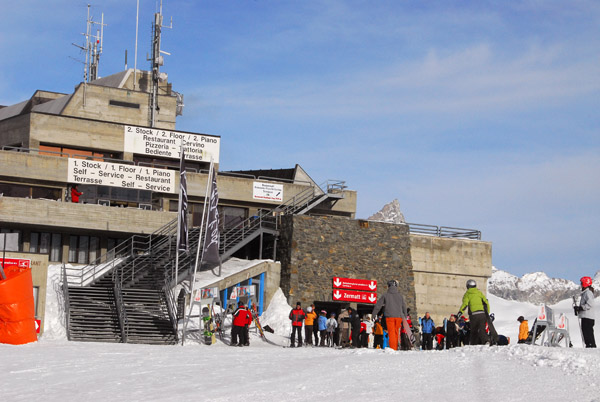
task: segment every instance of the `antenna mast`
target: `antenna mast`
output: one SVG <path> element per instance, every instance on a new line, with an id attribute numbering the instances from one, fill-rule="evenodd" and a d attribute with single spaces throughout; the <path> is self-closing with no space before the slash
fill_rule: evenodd
<path id="1" fill-rule="evenodd" d="M 73 45 L 85 52 L 84 73 L 84 83 L 92 81 L 98 78 L 98 68 L 100 55 L 102 54 L 103 44 L 103 29 L 106 25 L 103 21 L 104 17 L 103 12 L 101 16 L 101 22 L 95 22 L 90 14 L 91 5 L 87 4 L 86 33 L 81 34 L 85 36 L 85 45 L 81 46 L 73 43 Z M 93 25 L 99 25 L 100 29 L 96 31 L 95 35 L 92 34 Z"/>
<path id="2" fill-rule="evenodd" d="M 166 80 L 166 74 L 160 73 L 159 69 L 164 63 L 162 54 L 170 55 L 170 53 L 160 50 L 161 34 L 162 27 L 172 29 L 172 18 L 169 26 L 162 25 L 163 20 L 162 11 L 162 0 L 161 0 L 159 12 L 154 14 L 153 34 L 152 45 L 152 57 L 148 60 L 151 61 L 152 77 L 152 84 L 150 100 L 150 113 L 149 122 L 151 127 L 155 127 L 156 116 L 156 112 L 160 109 L 158 105 L 158 96 L 159 82 Z"/>

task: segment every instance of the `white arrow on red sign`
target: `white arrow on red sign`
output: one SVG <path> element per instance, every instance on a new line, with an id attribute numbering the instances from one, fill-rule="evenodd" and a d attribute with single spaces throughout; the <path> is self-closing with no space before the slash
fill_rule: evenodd
<path id="1" fill-rule="evenodd" d="M 357 290 L 368 291 L 376 291 L 377 287 L 377 281 L 371 280 L 361 279 L 347 278 L 333 277 L 333 288 Z"/>
<path id="2" fill-rule="evenodd" d="M 361 303 L 376 303 L 377 297 L 375 293 L 370 293 L 358 291 L 348 290 L 342 290 L 336 289 L 333 293 L 333 299 L 337 301 L 345 301 Z"/>

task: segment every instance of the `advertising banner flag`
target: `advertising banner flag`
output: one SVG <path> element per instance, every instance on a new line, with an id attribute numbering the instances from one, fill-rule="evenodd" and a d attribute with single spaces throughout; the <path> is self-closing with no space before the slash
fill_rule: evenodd
<path id="1" fill-rule="evenodd" d="M 202 261 L 211 264 L 216 264 L 220 262 L 219 251 L 220 232 L 219 231 L 219 217 L 217 207 L 219 200 L 217 186 L 216 172 L 213 168 L 212 175 L 212 181 L 211 192 L 209 202 L 206 234 L 204 240 Z"/>
<path id="2" fill-rule="evenodd" d="M 187 210 L 188 206 L 187 183 L 186 175 L 184 150 L 182 149 L 181 153 L 180 172 L 180 190 L 179 194 L 180 200 L 179 217 L 178 226 L 179 234 L 178 251 L 188 251 L 188 233 Z"/>

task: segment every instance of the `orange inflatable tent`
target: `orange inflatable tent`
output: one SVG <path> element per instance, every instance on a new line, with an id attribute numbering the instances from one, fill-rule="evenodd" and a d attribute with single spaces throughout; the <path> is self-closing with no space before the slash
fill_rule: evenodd
<path id="1" fill-rule="evenodd" d="M 37 337 L 35 323 L 35 308 L 34 304 L 32 276 L 30 268 L 22 268 L 10 266 L 3 268 L 7 279 L 3 279 L 0 275 L 0 343 L 19 345 L 37 341 Z"/>

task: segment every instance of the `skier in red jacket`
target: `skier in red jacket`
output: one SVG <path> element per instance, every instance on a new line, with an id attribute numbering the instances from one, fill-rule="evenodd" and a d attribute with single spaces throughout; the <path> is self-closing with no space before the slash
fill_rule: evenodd
<path id="1" fill-rule="evenodd" d="M 297 346 L 300 347 L 302 346 L 302 328 L 303 322 L 305 318 L 305 314 L 301 307 L 301 303 L 297 301 L 296 307 L 290 312 L 289 317 L 292 322 L 292 332 L 290 340 L 290 347 L 294 347 L 295 341 L 295 334 L 298 333 L 298 342 Z"/>
<path id="2" fill-rule="evenodd" d="M 233 313 L 233 323 L 231 335 L 231 346 L 245 346 L 249 345 L 248 334 L 246 330 L 248 326 L 252 321 L 252 317 L 250 311 L 245 307 L 243 302 L 239 302 L 237 310 Z M 239 338 L 239 344 L 238 341 L 238 336 Z"/>

